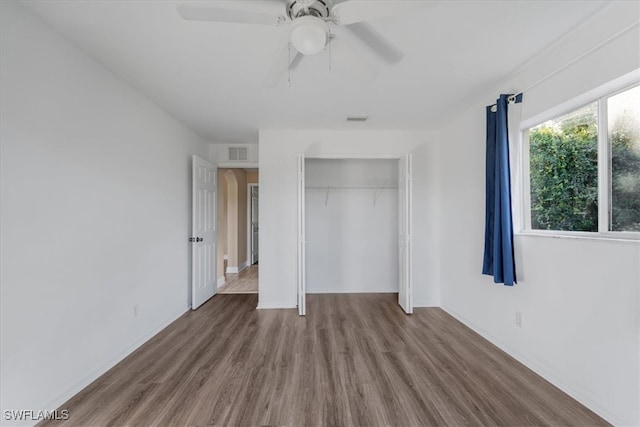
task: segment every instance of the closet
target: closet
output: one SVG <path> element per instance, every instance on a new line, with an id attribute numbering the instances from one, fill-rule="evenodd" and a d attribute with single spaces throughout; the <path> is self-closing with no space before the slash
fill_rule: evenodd
<path id="1" fill-rule="evenodd" d="M 304 263 L 301 269 L 306 293 L 378 293 L 382 292 L 403 293 L 399 286 L 403 279 L 403 269 L 410 254 L 403 251 L 403 246 L 408 240 L 403 232 L 409 197 L 408 187 L 403 177 L 409 177 L 407 167 L 410 163 L 407 158 L 361 159 L 328 159 L 308 158 L 301 159 L 302 187 L 303 216 L 300 220 Z"/>

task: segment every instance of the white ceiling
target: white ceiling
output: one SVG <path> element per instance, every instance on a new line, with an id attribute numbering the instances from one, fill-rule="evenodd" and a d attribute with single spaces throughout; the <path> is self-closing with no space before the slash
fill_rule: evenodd
<path id="1" fill-rule="evenodd" d="M 129 1 L 117 0 L 23 1 L 32 11 L 186 125 L 213 142 L 257 142 L 259 128 L 338 128 L 433 129 L 460 108 L 458 104 L 466 98 L 484 94 L 483 89 L 491 88 L 532 57 L 603 6 L 605 1 L 451 1 L 441 0 L 434 6 L 408 16 L 397 16 L 371 21 L 371 27 L 405 52 L 403 61 L 393 66 L 379 61 L 361 44 L 351 43 L 352 48 L 377 67 L 378 74 L 376 79 L 359 79 L 335 61 L 329 73 L 329 55 L 325 52 L 306 58 L 291 75 L 291 87 L 287 86 L 286 75 L 276 88 L 262 88 L 262 82 L 274 58 L 287 42 L 287 26 L 276 27 L 184 21 L 176 12 L 176 6 L 185 2 L 158 0 Z M 365 123 L 347 123 L 345 117 L 350 114 L 369 114 L 370 120 Z M 257 10 L 273 10 L 273 0 L 249 2 Z M 213 0 L 207 3 L 223 8 L 234 2 Z"/>

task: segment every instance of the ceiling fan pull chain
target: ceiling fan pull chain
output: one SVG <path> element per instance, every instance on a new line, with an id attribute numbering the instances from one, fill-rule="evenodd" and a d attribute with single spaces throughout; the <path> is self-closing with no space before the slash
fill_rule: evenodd
<path id="1" fill-rule="evenodd" d="M 333 36 L 330 30 L 329 31 L 329 38 L 328 42 L 329 54 L 329 72 L 332 72 L 332 45 L 331 41 L 333 37 Z"/>
<path id="2" fill-rule="evenodd" d="M 287 71 L 288 75 L 287 82 L 288 87 L 291 87 L 291 42 L 289 42 L 288 45 L 288 52 Z"/>

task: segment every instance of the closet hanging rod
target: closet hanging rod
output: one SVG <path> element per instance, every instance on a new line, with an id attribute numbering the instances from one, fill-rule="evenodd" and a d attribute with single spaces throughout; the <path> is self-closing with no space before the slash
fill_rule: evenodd
<path id="1" fill-rule="evenodd" d="M 334 190 L 378 190 L 395 189 L 399 188 L 396 186 L 378 185 L 380 186 L 372 185 L 370 186 L 308 186 L 304 188 L 307 190 L 319 190 L 326 191 L 327 189 Z"/>

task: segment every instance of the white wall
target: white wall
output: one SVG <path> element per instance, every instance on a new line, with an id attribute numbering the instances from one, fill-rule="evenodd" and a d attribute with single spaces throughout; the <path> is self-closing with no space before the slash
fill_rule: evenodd
<path id="1" fill-rule="evenodd" d="M 199 138 L 18 6 L 4 0 L 1 5 L 0 41 L 1 145 L 1 410 L 51 410 L 57 407 L 121 358 L 188 309 L 190 210 L 190 154 L 208 155 L 208 146 Z M 139 304 L 139 315 L 134 319 L 133 304 Z"/>
<path id="2" fill-rule="evenodd" d="M 307 159 L 305 169 L 307 189 L 306 193 L 307 293 L 398 292 L 398 159 Z M 376 191 L 376 186 L 393 187 Z"/>
<path id="3" fill-rule="evenodd" d="M 640 67 L 640 35 L 638 31 L 638 4 L 633 2 L 617 2 L 536 59 L 487 95 L 485 102 L 473 104 L 442 129 L 441 208 L 441 259 L 442 307 L 611 422 L 620 425 L 636 425 L 640 423 L 639 361 L 640 331 L 638 315 L 640 308 L 640 244 L 620 241 L 543 237 L 520 235 L 515 239 L 519 284 L 513 288 L 493 284 L 492 278 L 481 275 L 484 223 L 484 170 L 485 108 L 498 94 L 525 88 L 547 77 L 546 82 L 524 92 L 523 120 Z M 584 53 L 584 57 L 551 77 L 547 76 Z M 523 314 L 523 327 L 518 329 L 515 324 L 516 310 Z M 612 40 L 589 52 L 593 47 L 617 34 Z"/>
<path id="4" fill-rule="evenodd" d="M 413 216 L 414 220 L 413 265 L 414 302 L 416 306 L 439 305 L 438 204 L 438 149 L 435 135 L 429 132 L 397 131 L 278 130 L 261 130 L 259 148 L 261 205 L 260 216 L 261 237 L 260 241 L 259 308 L 273 308 L 296 307 L 296 301 L 297 161 L 297 155 L 304 152 L 307 157 L 354 155 L 365 157 L 388 154 L 413 153 L 414 169 L 414 193 Z"/>

